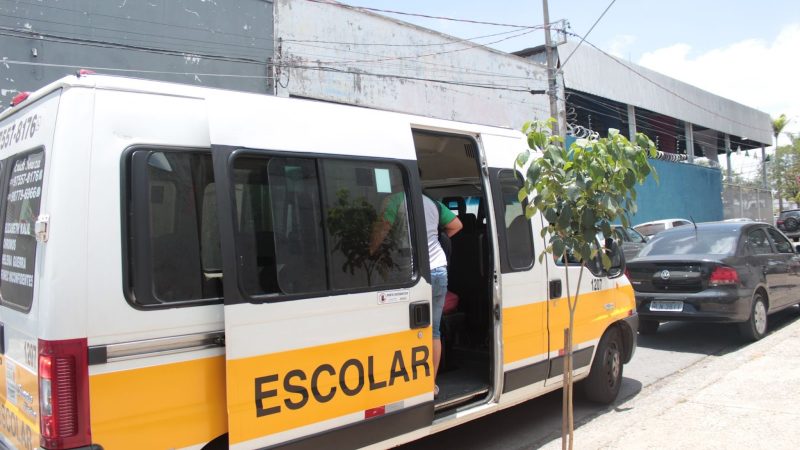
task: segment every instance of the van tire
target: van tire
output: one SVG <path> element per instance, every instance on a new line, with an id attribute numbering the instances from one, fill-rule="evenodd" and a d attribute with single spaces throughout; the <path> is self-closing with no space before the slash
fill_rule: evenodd
<path id="1" fill-rule="evenodd" d="M 639 334 L 644 335 L 652 335 L 656 333 L 660 325 L 660 322 L 656 320 L 640 319 L 639 322 L 639 326 L 638 330 Z"/>
<path id="2" fill-rule="evenodd" d="M 611 404 L 617 397 L 621 386 L 623 371 L 623 344 L 620 332 L 617 327 L 610 327 L 601 339 L 588 377 L 584 380 L 583 389 L 586 398 L 594 403 Z"/>

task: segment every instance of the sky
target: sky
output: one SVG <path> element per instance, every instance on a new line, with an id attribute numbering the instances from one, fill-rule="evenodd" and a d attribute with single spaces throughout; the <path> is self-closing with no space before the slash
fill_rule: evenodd
<path id="1" fill-rule="evenodd" d="M 609 53 L 767 113 L 773 118 L 783 113 L 791 120 L 785 131 L 800 133 L 800 0 L 616 0 L 585 40 Z M 340 0 L 351 5 L 444 17 L 529 26 L 544 24 L 541 1 L 506 0 L 494 2 L 478 0 Z M 549 0 L 550 21 L 567 20 L 573 33 L 585 35 L 612 0 Z M 460 38 L 472 38 L 508 30 L 503 27 L 380 13 Z M 489 45 L 499 50 L 509 52 L 544 44 L 544 32 L 537 32 Z M 758 159 L 751 150 L 747 157 L 743 151 L 733 157 L 732 169 L 748 178 L 758 175 Z M 780 136 L 780 146 L 789 143 L 788 137 Z M 493 38 L 477 40 L 486 44 Z"/>

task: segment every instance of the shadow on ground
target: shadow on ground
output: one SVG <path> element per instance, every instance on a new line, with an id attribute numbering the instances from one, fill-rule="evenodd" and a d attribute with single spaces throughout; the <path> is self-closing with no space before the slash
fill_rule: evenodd
<path id="1" fill-rule="evenodd" d="M 681 352 L 720 356 L 740 349 L 749 344 L 740 336 L 737 324 L 725 323 L 668 322 L 662 323 L 655 335 L 639 335 L 638 343 L 640 347 L 666 351 Z M 792 307 L 769 316 L 768 321 L 768 334 L 780 329 L 800 318 L 797 307 Z"/>

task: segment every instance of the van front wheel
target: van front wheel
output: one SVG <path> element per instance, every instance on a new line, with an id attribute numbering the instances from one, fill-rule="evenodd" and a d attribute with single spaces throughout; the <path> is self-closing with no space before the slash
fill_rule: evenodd
<path id="1" fill-rule="evenodd" d="M 583 386 L 584 394 L 588 400 L 599 403 L 609 404 L 615 400 L 619 392 L 621 386 L 623 370 L 622 355 L 622 339 L 618 328 L 613 327 L 606 332 L 601 339 L 591 367 L 589 376 L 584 381 Z"/>

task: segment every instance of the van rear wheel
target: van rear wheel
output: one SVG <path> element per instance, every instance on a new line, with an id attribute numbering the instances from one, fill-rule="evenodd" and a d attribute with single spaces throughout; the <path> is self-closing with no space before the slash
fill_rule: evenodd
<path id="1" fill-rule="evenodd" d="M 623 372 L 622 338 L 618 328 L 612 326 L 603 336 L 598 345 L 598 349 L 591 367 L 589 376 L 584 380 L 583 387 L 584 394 L 588 400 L 599 403 L 609 404 L 615 400 L 620 390 Z"/>

